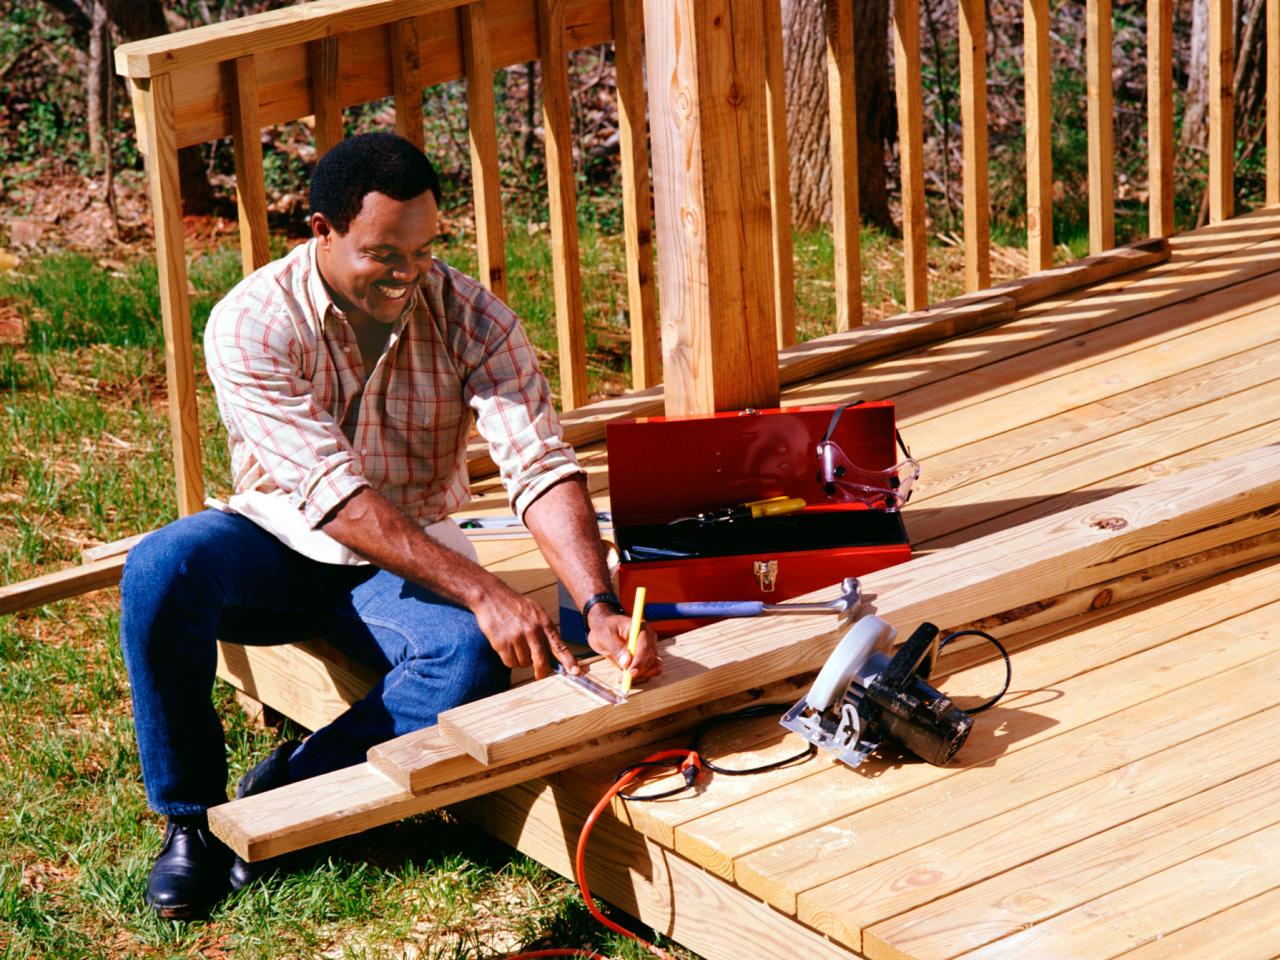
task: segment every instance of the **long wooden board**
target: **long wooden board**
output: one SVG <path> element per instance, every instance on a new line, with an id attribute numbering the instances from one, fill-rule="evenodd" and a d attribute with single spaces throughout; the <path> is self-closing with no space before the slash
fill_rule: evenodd
<path id="1" fill-rule="evenodd" d="M 1082 568 L 1140 544 L 1151 544 L 1243 514 L 1274 501 L 1280 493 L 1280 448 L 1268 447 L 1210 468 L 1186 473 L 1070 511 L 871 575 L 864 582 L 878 613 L 903 631 L 930 617 L 960 622 L 1020 602 L 1037 600 L 1083 584 L 1076 580 Z M 780 618 L 748 622 L 724 622 L 676 637 L 664 651 L 664 674 L 642 687 L 626 704 L 604 707 L 584 701 L 578 692 L 547 680 L 442 713 L 439 725 L 444 734 L 483 763 L 512 762 L 747 686 L 820 667 L 840 636 L 831 624 Z M 610 664 L 593 667 L 594 679 L 616 687 L 621 676 Z M 834 588 L 810 595 L 811 599 L 831 598 Z"/>
<path id="2" fill-rule="evenodd" d="M 1273 708 L 1187 742 L 1179 750 L 1176 764 L 1166 755 L 1153 755 L 1001 815 L 914 848 L 824 885 L 798 893 L 798 917 L 845 942 L 861 943 L 860 931 L 880 920 L 893 917 L 1085 839 L 1099 829 L 1120 825 L 1146 812 L 1193 797 L 1206 789 L 1280 760 L 1280 748 L 1274 727 L 1280 712 Z M 1011 835 L 1019 836 L 1018 845 L 1000 842 Z"/>

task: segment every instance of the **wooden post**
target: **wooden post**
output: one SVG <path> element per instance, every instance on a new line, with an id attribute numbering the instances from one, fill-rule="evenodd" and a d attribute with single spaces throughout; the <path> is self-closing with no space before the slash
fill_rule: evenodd
<path id="1" fill-rule="evenodd" d="M 853 12 L 851 0 L 828 0 L 826 7 L 826 55 L 830 134 L 836 331 L 846 331 L 863 324 L 860 246 L 860 219 L 857 140 L 856 79 Z"/>
<path id="2" fill-rule="evenodd" d="M 1024 0 L 1024 61 L 1026 126 L 1028 270 L 1031 274 L 1051 268 L 1053 259 L 1051 97 L 1052 68 L 1049 55 L 1049 32 L 1050 10 L 1048 0 Z"/>
<path id="3" fill-rule="evenodd" d="M 460 14 L 468 106 L 468 129 L 475 212 L 476 242 L 480 281 L 496 296 L 503 300 L 507 299 L 507 285 L 499 155 L 497 146 L 492 62 L 489 39 L 487 7 L 483 0 L 461 7 Z"/>
<path id="4" fill-rule="evenodd" d="M 338 95 L 339 57 L 339 40 L 332 36 L 312 41 L 307 45 L 315 130 L 317 161 L 343 138 L 343 117 Z"/>
<path id="5" fill-rule="evenodd" d="M 781 0 L 764 0 L 765 59 L 772 221 L 775 309 L 778 349 L 796 343 L 794 272 L 788 142 L 787 135 L 781 6 Z"/>
<path id="6" fill-rule="evenodd" d="M 763 48 L 765 43 L 762 0 L 644 0 L 664 350 L 665 405 L 668 414 L 707 414 L 715 411 L 777 406 L 779 397 L 771 235 L 770 190 Z"/>
<path id="7" fill-rule="evenodd" d="M 1209 0 L 1209 197 L 1210 223 L 1232 218 L 1234 210 L 1233 182 L 1234 174 L 1234 32 L 1232 0 Z"/>
<path id="8" fill-rule="evenodd" d="M 1154 237 L 1169 236 L 1175 232 L 1174 213 L 1174 157 L 1173 136 L 1172 31 L 1173 9 L 1172 0 L 1147 0 L 1148 75 L 1149 201 L 1149 234 Z"/>
<path id="9" fill-rule="evenodd" d="M 986 28 L 984 0 L 959 0 L 959 39 L 963 156 L 964 239 L 965 243 L 965 288 L 969 293 L 990 286 L 990 224 L 988 156 L 986 49 Z"/>
<path id="10" fill-rule="evenodd" d="M 198 424 L 187 273 L 185 259 L 172 83 L 170 75 L 160 75 L 153 78 L 133 81 L 143 108 L 140 121 L 145 130 L 148 181 L 157 251 L 159 289 L 166 346 L 166 372 L 179 514 L 185 516 L 202 510 L 204 497 Z"/>
<path id="11" fill-rule="evenodd" d="M 425 146 L 422 94 L 423 89 L 420 77 L 420 65 L 419 42 L 416 19 L 409 17 L 388 24 L 389 54 L 391 62 L 396 116 L 396 132 L 422 150 Z"/>
<path id="12" fill-rule="evenodd" d="M 643 19 L 640 0 L 613 0 L 613 16 L 627 271 L 633 388 L 646 389 L 661 383 L 661 344 L 654 287 L 653 219 L 650 188 L 648 136 L 646 126 L 647 105 L 644 88 L 644 46 Z"/>
<path id="13" fill-rule="evenodd" d="M 243 274 L 247 275 L 270 262 L 269 241 L 261 135 L 261 127 L 258 116 L 258 93 L 254 54 L 235 59 L 232 64 L 235 87 L 234 131 L 233 140 L 236 177 L 236 192 Z"/>
<path id="14" fill-rule="evenodd" d="M 566 0 L 537 0 L 539 52 L 542 72 L 542 98 L 556 312 L 562 410 L 566 412 L 583 405 L 587 401 L 585 330 L 582 296 L 572 130 L 570 110 L 565 22 Z"/>
<path id="15" fill-rule="evenodd" d="M 924 199 L 923 110 L 920 47 L 919 0 L 894 0 L 893 21 L 896 90 L 898 109 L 902 192 L 904 248 L 904 281 L 907 312 L 922 309 L 928 305 L 926 212 Z"/>
<path id="16" fill-rule="evenodd" d="M 1089 221 L 1090 253 L 1095 254 L 1114 247 L 1114 175 L 1112 53 L 1112 0 L 1087 0 L 1086 11 L 1087 100 Z"/>
<path id="17" fill-rule="evenodd" d="M 1267 101 L 1265 155 L 1266 159 L 1266 201 L 1268 205 L 1280 204 L 1280 0 L 1267 0 L 1266 23 Z"/>

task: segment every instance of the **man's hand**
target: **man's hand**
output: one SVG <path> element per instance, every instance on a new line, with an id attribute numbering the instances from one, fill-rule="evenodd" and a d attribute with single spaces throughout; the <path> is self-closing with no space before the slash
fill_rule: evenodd
<path id="1" fill-rule="evenodd" d="M 637 642 L 637 648 L 634 660 L 630 657 L 627 647 L 630 630 L 631 617 L 608 610 L 602 604 L 591 609 L 588 642 L 592 649 L 608 658 L 621 669 L 630 669 L 634 682 L 642 682 L 661 673 L 661 662 L 657 654 L 656 637 L 652 630 L 642 626 Z"/>
<path id="2" fill-rule="evenodd" d="M 573 654 L 561 639 L 555 626 L 539 604 L 515 592 L 494 577 L 493 583 L 478 603 L 471 606 L 481 629 L 506 668 L 533 666 L 535 678 L 540 679 L 552 674 L 557 659 L 569 673 L 581 673 Z"/>

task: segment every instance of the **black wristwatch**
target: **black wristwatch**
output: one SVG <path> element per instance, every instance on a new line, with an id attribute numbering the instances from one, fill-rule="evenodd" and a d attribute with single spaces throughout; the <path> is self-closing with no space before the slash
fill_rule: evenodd
<path id="1" fill-rule="evenodd" d="M 581 612 L 584 625 L 589 627 L 588 617 L 591 610 L 598 604 L 605 604 L 619 614 L 625 613 L 620 601 L 615 592 L 609 591 L 595 594 L 586 601 Z"/>

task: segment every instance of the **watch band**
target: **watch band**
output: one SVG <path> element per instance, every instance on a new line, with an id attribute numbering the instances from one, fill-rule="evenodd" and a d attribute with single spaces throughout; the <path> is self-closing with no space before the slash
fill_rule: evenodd
<path id="1" fill-rule="evenodd" d="M 615 592 L 609 591 L 595 594 L 588 599 L 583 606 L 581 613 L 584 625 L 588 625 L 588 617 L 591 610 L 598 604 L 606 604 L 620 614 L 624 612 L 621 602 Z"/>

